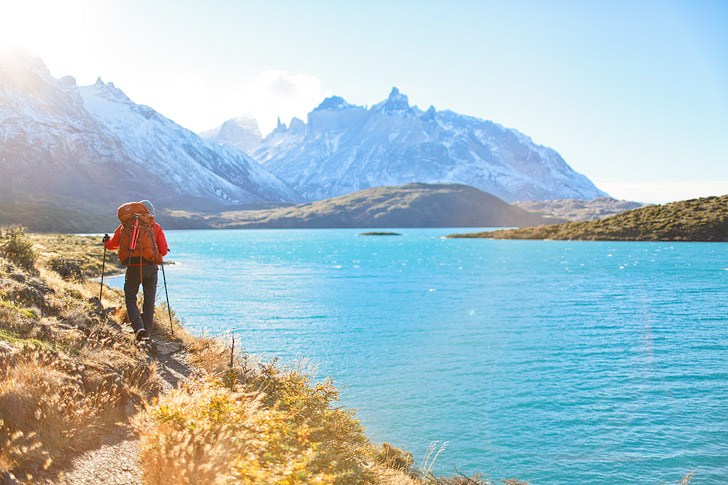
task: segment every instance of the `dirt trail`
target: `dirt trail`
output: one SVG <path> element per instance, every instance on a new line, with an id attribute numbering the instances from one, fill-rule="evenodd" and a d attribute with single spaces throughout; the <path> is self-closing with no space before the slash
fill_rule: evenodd
<path id="1" fill-rule="evenodd" d="M 140 462 L 140 452 L 138 436 L 130 425 L 125 425 L 107 437 L 97 448 L 88 451 L 74 458 L 68 467 L 52 478 L 48 478 L 41 483 L 57 485 L 139 485 L 143 484 Z M 158 372 L 162 380 L 162 393 L 166 393 L 188 380 L 194 371 L 188 360 L 188 354 L 176 344 L 161 343 L 158 347 L 158 352 L 149 354 L 159 365 Z"/>

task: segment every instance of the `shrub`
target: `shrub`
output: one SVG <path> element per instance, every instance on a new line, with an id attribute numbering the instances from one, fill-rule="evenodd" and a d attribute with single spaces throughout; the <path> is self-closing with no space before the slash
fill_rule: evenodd
<path id="1" fill-rule="evenodd" d="M 70 281 L 85 282 L 86 277 L 81 267 L 77 262 L 60 257 L 52 257 L 48 264 L 51 269 L 60 275 L 65 281 Z"/>
<path id="2" fill-rule="evenodd" d="M 218 379 L 203 380 L 173 392 L 156 403 L 138 425 L 142 444 L 142 461 L 145 481 L 154 484 L 183 484 L 200 483 L 356 485 L 373 483 L 374 477 L 366 463 L 369 457 L 369 444 L 353 412 L 333 407 L 332 401 L 338 400 L 338 392 L 329 381 L 315 383 L 309 374 L 300 370 L 281 369 L 269 364 L 239 391 L 231 391 Z"/>
<path id="3" fill-rule="evenodd" d="M 13 228 L 9 229 L 0 229 L 0 253 L 16 265 L 31 273 L 37 273 L 34 266 L 37 258 L 37 254 L 33 249 L 33 243 L 26 237 L 25 229 L 21 228 Z"/>

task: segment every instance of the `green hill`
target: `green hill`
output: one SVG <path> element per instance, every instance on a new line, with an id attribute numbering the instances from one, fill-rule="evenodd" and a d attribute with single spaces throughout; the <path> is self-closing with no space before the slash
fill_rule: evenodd
<path id="1" fill-rule="evenodd" d="M 466 234 L 456 234 L 448 237 L 466 238 L 521 239 L 578 240 L 668 241 L 691 241 L 724 242 L 728 241 L 728 195 L 717 197 L 708 197 L 640 208 L 620 213 L 600 220 L 585 222 L 575 222 L 506 230 Z"/>
<path id="2" fill-rule="evenodd" d="M 470 186 L 455 184 L 434 184 L 414 183 L 395 187 L 379 187 L 367 189 L 343 196 L 310 203 L 265 210 L 234 210 L 212 215 L 196 214 L 180 211 L 170 211 L 169 215 L 178 221 L 185 220 L 190 224 L 207 225 L 217 228 L 348 228 L 439 227 L 494 227 L 535 225 L 561 220 L 544 214 L 530 212 L 510 204 L 497 197 Z"/>
<path id="3" fill-rule="evenodd" d="M 454 184 L 431 184 L 415 183 L 397 187 L 377 187 L 330 199 L 304 204 L 262 204 L 233 207 L 220 212 L 212 212 L 176 210 L 158 206 L 157 221 L 166 229 L 259 228 L 381 228 L 404 227 L 518 227 L 563 221 L 547 214 L 531 212 L 507 203 L 498 197 L 469 186 Z M 14 196 L 0 198 L 0 225 L 20 225 L 37 232 L 83 232 L 100 233 L 113 231 L 117 227 L 116 207 L 126 201 L 119 200 L 117 204 L 93 204 L 76 200 L 14 194 Z"/>

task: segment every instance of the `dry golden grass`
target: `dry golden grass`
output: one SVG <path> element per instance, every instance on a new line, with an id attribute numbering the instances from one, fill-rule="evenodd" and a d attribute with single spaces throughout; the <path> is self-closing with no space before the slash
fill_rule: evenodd
<path id="1" fill-rule="evenodd" d="M 145 481 L 154 484 L 229 483 L 250 484 L 375 484 L 376 477 L 371 469 L 372 447 L 351 411 L 334 407 L 331 403 L 338 399 L 338 392 L 329 381 L 315 382 L 303 367 L 279 368 L 274 365 L 262 365 L 243 382 L 238 372 L 228 384 L 222 377 L 209 377 L 164 396 L 139 418 L 138 429 L 143 445 L 142 459 Z"/>
<path id="2" fill-rule="evenodd" d="M 247 455 L 255 445 L 254 418 L 258 413 L 257 399 L 230 392 L 226 389 L 202 380 L 166 395 L 151 407 L 137 422 L 142 444 L 142 463 L 145 481 L 152 484 L 229 483 L 232 479 L 234 461 L 238 455 Z"/>
<path id="3" fill-rule="evenodd" d="M 132 337 L 112 315 L 107 315 L 98 304 L 98 284 L 64 279 L 57 273 L 44 266 L 42 257 L 29 268 L 22 268 L 8 261 L 7 253 L 0 259 L 0 394 L 0 472 L 10 472 L 23 481 L 32 482 L 37 475 L 59 467 L 76 453 L 93 446 L 120 423 L 124 422 L 159 390 L 155 366 L 149 362 L 147 355 L 137 348 Z M 118 305 L 123 299 L 118 291 L 107 289 L 104 293 L 104 306 Z"/>
<path id="4" fill-rule="evenodd" d="M 373 465 L 372 470 L 376 477 L 376 485 L 422 485 L 423 481 L 419 479 L 415 479 L 409 474 L 400 470 L 393 469 L 378 465 Z"/>
<path id="5" fill-rule="evenodd" d="M 87 277 L 100 277 L 103 264 L 104 247 L 99 236 L 81 236 L 69 234 L 37 234 L 33 233 L 27 235 L 32 242 L 38 254 L 40 263 L 45 266 L 54 256 L 77 262 Z M 115 251 L 106 251 L 105 272 L 106 276 L 114 274 L 123 274 L 125 268 L 119 261 Z"/>
<path id="6" fill-rule="evenodd" d="M 3 431 L 0 435 L 13 438 L 0 443 L 0 469 L 10 471 L 20 478 L 27 480 L 57 462 L 62 464 L 67 454 L 91 447 L 117 423 L 125 421 L 144 395 L 143 388 L 154 375 L 152 370 L 143 368 L 129 369 L 126 374 L 104 372 L 103 366 L 109 366 L 107 362 L 100 363 L 98 354 L 95 362 L 87 357 L 74 360 L 51 352 L 27 347 L 11 363 L 5 362 L 0 370 L 0 419 Z"/>

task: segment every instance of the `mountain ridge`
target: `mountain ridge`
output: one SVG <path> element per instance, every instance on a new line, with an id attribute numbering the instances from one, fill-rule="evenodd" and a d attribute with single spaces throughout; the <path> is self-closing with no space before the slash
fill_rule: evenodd
<path id="1" fill-rule="evenodd" d="M 148 106 L 136 104 L 112 83 L 105 84 L 100 78 L 91 86 L 78 87 L 73 77 L 54 78 L 40 59 L 23 52 L 14 52 L 0 57 L 0 168 L 3 174 L 0 187 L 26 190 L 30 193 L 71 197 L 91 202 L 111 203 L 115 201 L 153 198 L 166 206 L 212 208 L 228 205 L 264 201 L 300 200 L 293 190 L 239 150 L 206 140 L 166 118 Z"/>
<path id="2" fill-rule="evenodd" d="M 587 177 L 574 171 L 557 152 L 550 148 L 536 144 L 525 134 L 494 122 L 456 113 L 450 110 L 439 111 L 431 106 L 426 112 L 410 105 L 408 97 L 394 87 L 386 99 L 368 108 L 351 104 L 339 95 L 326 98 L 308 114 L 307 121 L 293 120 L 288 128 L 282 123 L 261 141 L 251 155 L 265 167 L 285 181 L 306 200 L 311 201 L 334 197 L 376 186 L 397 186 L 409 183 L 459 183 L 473 186 L 509 201 L 580 198 L 589 199 L 608 195 L 596 187 Z"/>

